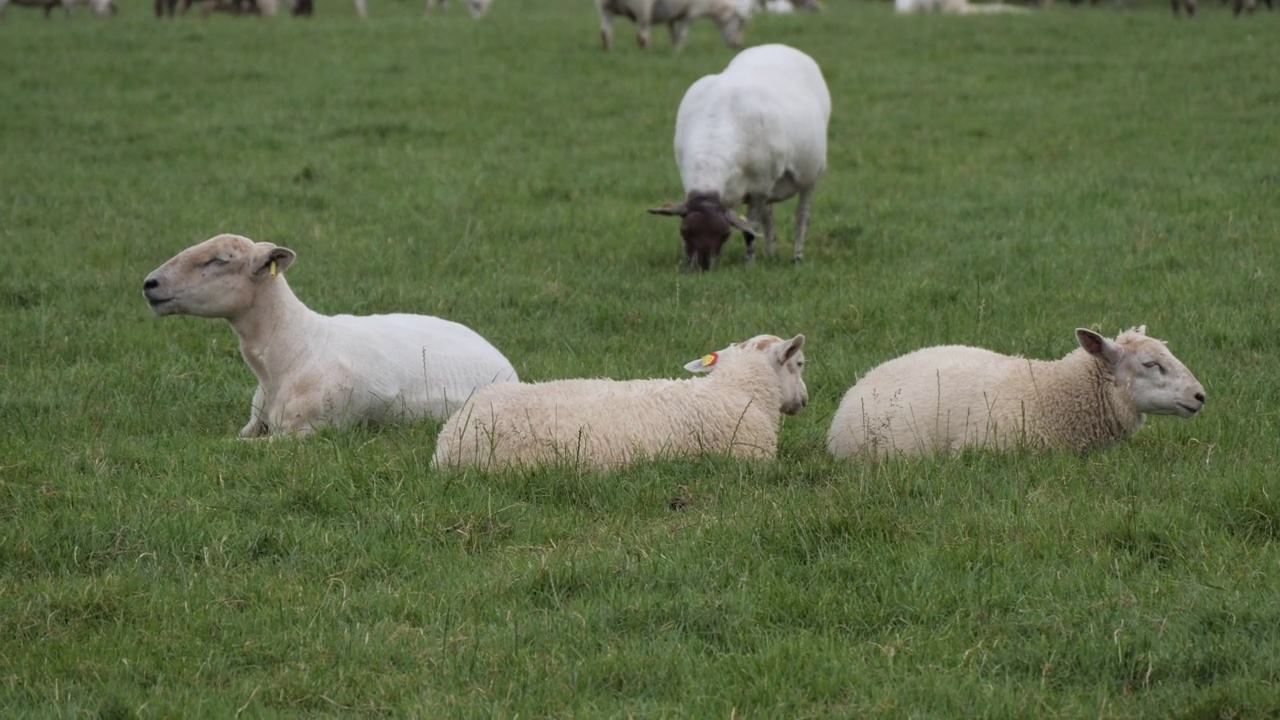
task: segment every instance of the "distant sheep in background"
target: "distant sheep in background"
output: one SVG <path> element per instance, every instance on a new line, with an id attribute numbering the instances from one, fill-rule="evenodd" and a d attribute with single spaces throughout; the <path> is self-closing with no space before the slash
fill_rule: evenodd
<path id="1" fill-rule="evenodd" d="M 733 49 L 742 46 L 744 28 L 751 14 L 753 0 L 595 0 L 601 23 L 601 35 L 604 51 L 611 51 L 613 43 L 612 22 L 614 16 L 624 16 L 634 21 L 637 27 L 637 39 L 641 48 L 647 49 L 650 44 L 650 29 L 653 24 L 668 24 L 674 52 L 680 52 L 686 42 L 689 25 L 693 20 L 705 17 L 715 22 L 725 43 Z"/>
<path id="2" fill-rule="evenodd" d="M 775 14 L 790 14 L 796 12 L 818 12 L 822 8 L 817 0 L 756 0 L 755 10 Z"/>
<path id="3" fill-rule="evenodd" d="M 686 364 L 687 371 L 709 373 L 707 378 L 630 380 L 576 379 L 527 384 L 510 382 L 480 390 L 447 421 L 439 436 L 433 462 L 437 466 L 525 467 L 562 462 L 597 468 L 619 468 L 646 457 L 716 453 L 768 459 L 775 457 L 780 413 L 795 415 L 807 405 L 808 396 L 802 377 L 804 335 L 786 341 L 771 335 L 761 335 Z"/>
<path id="4" fill-rule="evenodd" d="M 443 420 L 477 390 L 490 384 L 518 380 L 509 361 L 482 337 L 463 325 L 434 317 L 408 314 L 323 316 L 309 309 L 293 293 L 283 275 L 296 258 L 294 251 L 268 243 L 256 243 L 242 236 L 223 234 L 185 250 L 148 275 L 143 286 L 145 296 L 156 315 L 184 314 L 228 319 L 239 340 L 242 355 L 259 380 L 248 424 L 238 433 L 243 439 L 268 435 L 305 435 L 324 426 L 340 427 L 364 422 L 407 422 L 426 417 Z"/>
<path id="5" fill-rule="evenodd" d="M 0 20 L 6 14 L 7 6 L 11 4 L 21 7 L 35 7 L 44 9 L 44 16 L 47 20 L 51 15 L 52 10 L 57 7 L 62 7 L 66 17 L 71 17 L 73 6 L 79 4 L 87 5 L 93 14 L 99 16 L 117 15 L 118 8 L 114 0 L 0 0 Z"/>
<path id="6" fill-rule="evenodd" d="M 976 14 L 1013 13 L 1024 13 L 1029 11 L 1025 8 L 998 2 L 973 4 L 965 0 L 895 0 L 895 12 L 899 14 L 908 14 L 934 12 L 965 15 Z"/>
<path id="7" fill-rule="evenodd" d="M 465 0 L 468 12 L 473 19 L 479 19 L 487 12 L 493 0 Z M 438 1 L 441 9 L 447 9 L 448 0 L 425 0 L 424 7 L 424 14 L 433 11 L 436 7 Z M 362 19 L 367 19 L 367 0 L 354 0 L 358 16 Z M 306 0 L 309 7 L 312 0 Z M 309 10 L 306 14 L 310 14 Z"/>
<path id="8" fill-rule="evenodd" d="M 677 113 L 674 144 L 675 155 L 685 193 L 685 201 L 652 209 L 649 213 L 681 217 L 681 240 L 691 268 L 708 270 L 735 229 L 741 231 L 747 244 L 747 263 L 754 262 L 756 229 L 762 222 L 768 254 L 776 252 L 772 205 L 798 194 L 793 260 L 802 260 L 813 190 L 826 167 L 827 130 L 832 105 L 819 65 L 807 54 L 783 44 L 755 46 L 739 53 L 721 73 L 705 76 L 692 84 L 683 97 Z M 748 218 L 738 217 L 732 209 L 744 202 L 748 204 Z"/>
<path id="9" fill-rule="evenodd" d="M 967 446 L 1007 449 L 1019 445 L 1081 452 L 1112 445 L 1133 436 L 1141 427 L 1146 413 L 1192 417 L 1202 409 L 1206 400 L 1203 387 L 1161 341 L 1145 336 L 1145 326 L 1123 332 L 1113 341 L 1085 328 L 1075 330 L 1080 348 L 1057 361 L 1032 360 L 965 346 L 943 346 L 920 349 L 869 370 L 845 395 L 833 419 L 828 437 L 828 449 L 833 457 L 908 455 L 955 451 Z"/>
<path id="10" fill-rule="evenodd" d="M 1257 9 L 1258 0 L 1234 0 L 1233 7 L 1233 14 L 1238 17 L 1243 10 L 1246 14 L 1252 14 Z M 1268 10 L 1274 10 L 1273 0 L 1264 0 Z M 1176 12 L 1176 4 L 1175 6 L 1175 14 Z"/>
<path id="11" fill-rule="evenodd" d="M 474 19 L 479 19 L 487 13 L 493 0 L 465 0 L 465 5 L 470 16 Z M 438 4 L 441 10 L 447 10 L 448 0 L 425 0 L 424 9 L 424 13 L 434 11 Z"/>
<path id="12" fill-rule="evenodd" d="M 216 12 L 222 12 L 234 15 L 251 14 L 271 17 L 277 14 L 278 0 L 183 0 L 180 14 L 185 16 L 192 6 L 198 6 L 202 17 L 208 17 Z M 172 17 L 177 9 L 178 0 L 155 0 L 155 14 L 157 18 Z"/>

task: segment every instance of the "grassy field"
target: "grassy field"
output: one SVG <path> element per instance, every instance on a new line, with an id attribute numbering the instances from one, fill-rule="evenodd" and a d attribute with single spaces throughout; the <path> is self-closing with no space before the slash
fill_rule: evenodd
<path id="1" fill-rule="evenodd" d="M 686 86 L 732 57 L 709 24 L 695 25 L 685 54 L 673 58 L 664 32 L 641 54 L 622 21 L 614 54 L 599 51 L 595 13 L 585 0 L 499 0 L 481 23 L 452 11 L 423 20 L 418 3 L 374 1 L 364 24 L 344 2 L 325 0 L 311 21 L 217 17 L 155 22 L 146 3 L 126 0 L 120 17 L 102 21 L 10 8 L 0 34 L 0 584 L 0 716 L 17 717 L 445 716 L 1247 718 L 1280 715 L 1280 388 L 1280 282 L 1280 66 L 1274 60 L 1277 14 L 1237 21 L 1214 2 L 1193 22 L 1171 20 L 1166 4 L 1045 10 L 1011 17 L 893 17 L 888 4 L 830 0 L 823 15 L 757 18 L 747 40 L 800 46 L 824 67 L 834 100 L 828 172 L 817 193 L 804 265 L 768 258 L 745 268 L 737 239 L 714 274 L 682 272 L 676 221 L 644 213 L 681 195 L 670 146 L 675 109 Z M 255 383 L 223 321 L 153 317 L 140 293 L 143 276 L 181 249 L 223 231 L 290 246 L 300 255 L 288 278 L 300 297 L 318 311 L 435 313 L 476 327 L 512 359 L 523 378 L 679 376 L 682 363 L 754 333 L 807 334 L 809 408 L 782 427 L 778 462 L 654 461 L 625 472 L 437 473 L 428 468 L 438 422 L 270 443 L 236 442 Z M 826 459 L 825 430 L 843 392 L 872 365 L 925 344 L 962 343 L 1050 359 L 1070 352 L 1079 325 L 1113 334 L 1143 322 L 1199 376 L 1209 400 L 1192 421 L 1154 417 L 1130 443 L 1090 455 L 970 452 L 955 458 L 862 465 Z M 789 235 L 792 207 L 777 215 Z"/>

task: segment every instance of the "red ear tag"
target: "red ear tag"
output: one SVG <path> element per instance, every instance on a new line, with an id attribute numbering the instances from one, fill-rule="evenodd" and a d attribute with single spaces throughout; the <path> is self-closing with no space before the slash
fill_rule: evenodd
<path id="1" fill-rule="evenodd" d="M 717 362 L 719 357 L 718 353 L 713 352 L 713 353 L 708 354 L 701 358 L 701 365 L 704 367 L 712 366 Z"/>

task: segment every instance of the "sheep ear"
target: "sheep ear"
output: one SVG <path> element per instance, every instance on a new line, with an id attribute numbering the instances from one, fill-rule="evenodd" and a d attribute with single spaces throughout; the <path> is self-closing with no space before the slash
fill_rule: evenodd
<path id="1" fill-rule="evenodd" d="M 798 334 L 784 345 L 781 350 L 780 357 L 780 364 L 785 364 L 798 352 L 803 348 L 805 338 L 803 334 Z"/>
<path id="2" fill-rule="evenodd" d="M 725 218 L 731 226 L 737 229 L 746 235 L 752 241 L 761 234 L 754 229 L 746 219 L 727 209 L 724 214 Z"/>
<path id="3" fill-rule="evenodd" d="M 1120 347 L 1110 340 L 1095 332 L 1084 328 L 1077 328 L 1076 334 L 1079 345 L 1090 354 L 1100 358 L 1113 365 L 1116 363 L 1123 351 Z"/>
<path id="4" fill-rule="evenodd" d="M 698 359 L 685 364 L 683 368 L 687 371 L 695 373 L 709 373 L 715 366 L 719 359 L 719 353 L 715 352 L 706 355 Z"/>
<path id="5" fill-rule="evenodd" d="M 1133 329 L 1136 334 L 1146 336 L 1146 328 L 1145 323 Z"/>
<path id="6" fill-rule="evenodd" d="M 686 204 L 682 202 L 678 204 L 670 204 L 655 208 L 651 208 L 647 212 L 651 214 L 660 215 L 685 217 L 689 212 Z"/>
<path id="7" fill-rule="evenodd" d="M 283 273 L 296 260 L 296 253 L 288 248 L 272 246 L 261 253 L 255 264 L 254 275 L 270 274 L 273 278 L 276 273 Z"/>

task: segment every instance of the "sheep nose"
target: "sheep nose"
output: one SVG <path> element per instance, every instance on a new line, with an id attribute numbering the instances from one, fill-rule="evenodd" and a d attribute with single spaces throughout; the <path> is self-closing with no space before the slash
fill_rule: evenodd
<path id="1" fill-rule="evenodd" d="M 1200 401 L 1203 405 L 1206 399 L 1204 392 L 1197 392 L 1194 396 L 1196 400 Z"/>
<path id="2" fill-rule="evenodd" d="M 152 278 L 147 278 L 144 282 L 144 291 L 153 289 L 158 287 L 159 283 L 158 279 Z"/>

